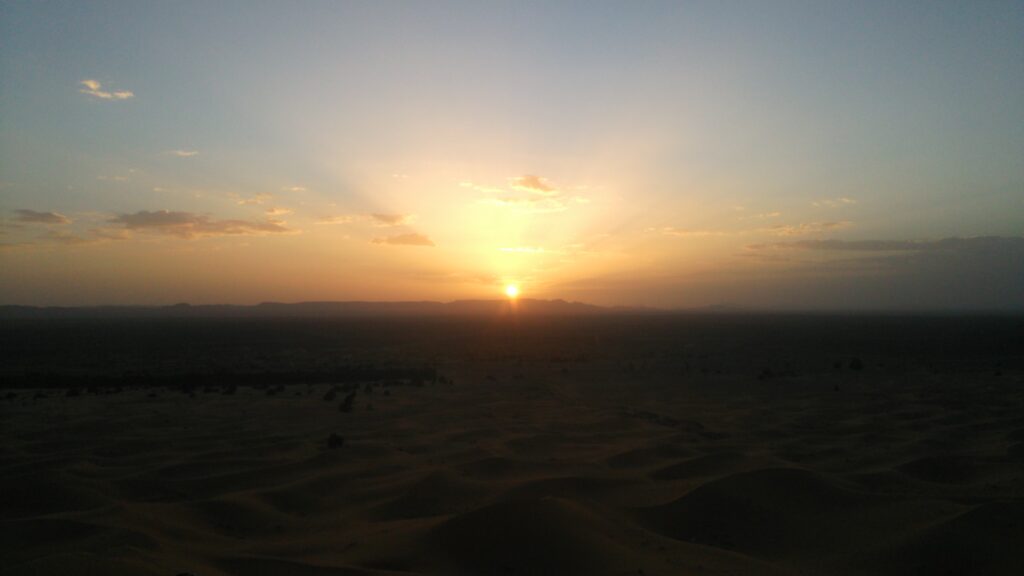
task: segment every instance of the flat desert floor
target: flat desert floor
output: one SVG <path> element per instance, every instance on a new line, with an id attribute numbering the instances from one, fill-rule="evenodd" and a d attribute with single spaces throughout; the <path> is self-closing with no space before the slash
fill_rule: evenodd
<path id="1" fill-rule="evenodd" d="M 3 502 L 0 569 L 3 574 L 282 575 L 429 574 L 949 574 L 1020 574 L 1024 566 L 1024 379 L 1017 356 L 983 343 L 958 356 L 948 349 L 962 336 L 956 327 L 937 331 L 940 341 L 899 348 L 885 342 L 861 346 L 879 326 L 858 324 L 861 336 L 834 337 L 835 324 L 821 319 L 814 329 L 771 325 L 712 329 L 713 319 L 675 327 L 545 325 L 517 327 L 519 337 L 500 327 L 460 328 L 455 343 L 435 337 L 447 328 L 433 325 L 399 338 L 388 355 L 432 362 L 437 378 L 271 385 L 97 388 L 69 394 L 66 388 L 8 389 L 0 403 L 0 498 Z M 336 354 L 302 345 L 300 335 L 267 346 Z M 937 332 L 916 328 L 890 337 L 929 339 Z M 372 338 L 363 356 L 385 349 L 388 338 Z M 996 344 L 1021 330 L 1018 321 L 1000 329 Z"/>

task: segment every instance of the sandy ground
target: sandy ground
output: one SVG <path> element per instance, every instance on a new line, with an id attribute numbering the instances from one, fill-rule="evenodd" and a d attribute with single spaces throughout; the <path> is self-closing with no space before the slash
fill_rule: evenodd
<path id="1" fill-rule="evenodd" d="M 0 404 L 2 433 L 0 570 L 3 574 L 304 575 L 447 573 L 470 574 L 1020 574 L 1024 564 L 1024 379 L 1018 374 L 887 373 L 881 370 L 759 379 L 750 373 L 678 375 L 656 366 L 611 366 L 599 362 L 475 362 L 452 363 L 444 373 L 454 381 L 414 386 L 361 386 L 349 413 L 338 410 L 345 391 L 325 401 L 330 385 L 291 385 L 275 393 L 243 387 L 234 394 L 144 389 L 73 397 L 52 389 L 45 398 L 25 389 Z M 332 433 L 345 438 L 342 447 L 328 446 Z"/>

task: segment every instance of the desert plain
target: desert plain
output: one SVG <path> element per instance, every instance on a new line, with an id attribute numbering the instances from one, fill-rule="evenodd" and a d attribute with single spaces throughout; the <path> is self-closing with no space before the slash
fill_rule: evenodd
<path id="1" fill-rule="evenodd" d="M 14 575 L 394 575 L 423 574 L 792 575 L 1021 574 L 1024 566 L 1024 320 L 1019 317 L 793 315 L 710 313 L 357 318 L 102 318 L 6 319 L 1 326 L 3 397 L 0 401 L 0 573 Z"/>

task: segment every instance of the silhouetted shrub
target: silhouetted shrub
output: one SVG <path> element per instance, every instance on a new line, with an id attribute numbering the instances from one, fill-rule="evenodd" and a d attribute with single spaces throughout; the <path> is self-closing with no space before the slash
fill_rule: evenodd
<path id="1" fill-rule="evenodd" d="M 356 394 L 355 390 L 348 394 L 344 399 L 339 406 L 339 411 L 346 413 L 351 412 Z"/>
<path id="2" fill-rule="evenodd" d="M 335 433 L 331 433 L 327 441 L 327 445 L 329 449 L 336 449 L 340 448 L 344 446 L 345 440 L 343 437 Z"/>

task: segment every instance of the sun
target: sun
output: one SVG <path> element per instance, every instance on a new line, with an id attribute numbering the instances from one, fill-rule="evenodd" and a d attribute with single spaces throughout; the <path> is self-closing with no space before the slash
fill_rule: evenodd
<path id="1" fill-rule="evenodd" d="M 517 298 L 520 292 L 519 287 L 513 284 L 505 285 L 505 294 L 511 299 Z"/>

